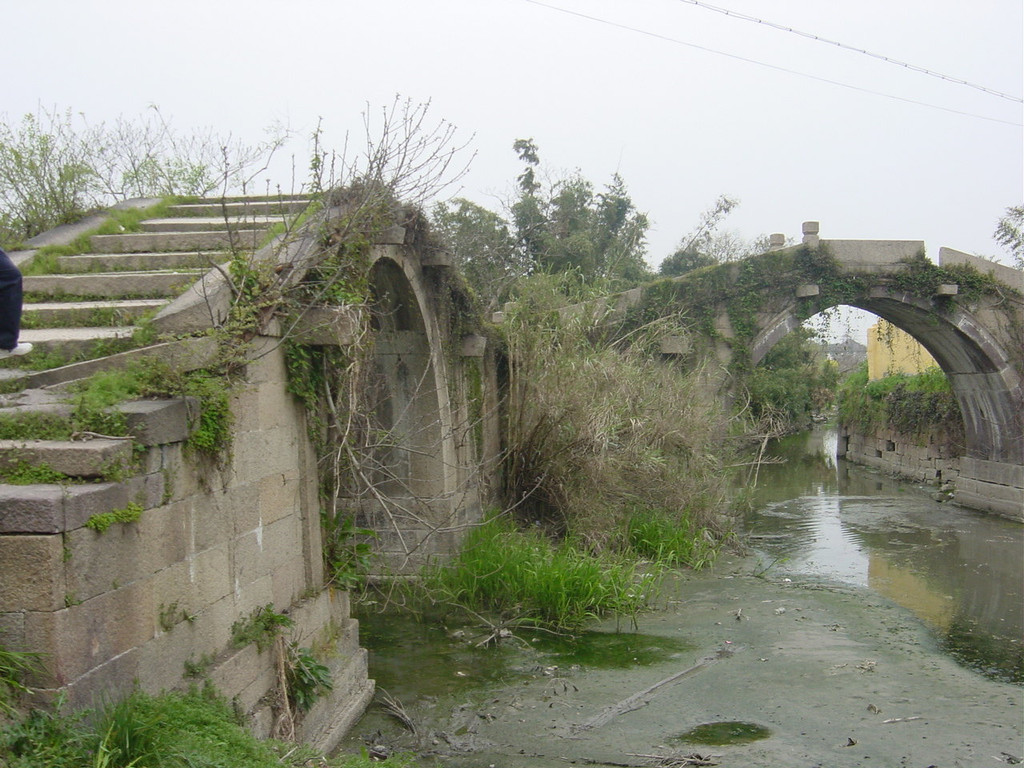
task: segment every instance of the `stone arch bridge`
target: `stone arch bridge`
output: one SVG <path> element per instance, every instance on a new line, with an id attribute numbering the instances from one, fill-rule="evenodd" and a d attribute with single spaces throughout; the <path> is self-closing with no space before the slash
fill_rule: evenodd
<path id="1" fill-rule="evenodd" d="M 648 320 L 674 312 L 692 332 L 663 339 L 662 348 L 667 355 L 692 354 L 702 347 L 721 364 L 722 385 L 728 387 L 727 371 L 758 364 L 772 347 L 809 317 L 842 304 L 870 311 L 910 334 L 930 352 L 948 378 L 964 418 L 966 455 L 961 459 L 955 499 L 964 505 L 1024 520 L 1024 278 L 1021 271 L 947 248 L 939 249 L 940 265 L 928 261 L 921 241 L 820 240 L 817 222 L 806 222 L 802 244 L 785 248 L 782 235 L 773 236 L 769 252 L 740 261 L 702 269 L 676 278 L 657 281 L 599 302 L 598 310 L 619 321 Z"/>

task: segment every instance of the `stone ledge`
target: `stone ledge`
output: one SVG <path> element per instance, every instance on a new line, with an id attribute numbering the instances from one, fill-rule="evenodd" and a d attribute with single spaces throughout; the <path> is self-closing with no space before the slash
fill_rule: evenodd
<path id="1" fill-rule="evenodd" d="M 369 706 L 375 691 L 375 682 L 368 678 L 368 652 L 360 648 L 354 656 L 333 660 L 330 665 L 333 688 L 329 695 L 317 701 L 305 715 L 298 729 L 298 734 L 303 742 L 324 753 L 331 752 Z"/>
<path id="2" fill-rule="evenodd" d="M 45 464 L 55 471 L 73 477 L 99 477 L 107 469 L 113 466 L 125 466 L 132 458 L 131 440 L 96 439 L 87 441 L 13 440 L 0 440 L 0 469 L 12 468 L 22 461 L 35 465 Z"/>
<path id="3" fill-rule="evenodd" d="M 136 441 L 146 446 L 183 442 L 188 439 L 199 419 L 200 407 L 197 398 L 186 397 L 173 399 L 129 401 L 118 406 L 118 410 L 125 415 L 128 429 Z"/>
<path id="4" fill-rule="evenodd" d="M 1010 499 L 993 499 L 988 488 L 984 488 L 984 494 L 960 488 L 961 483 L 958 479 L 954 500 L 959 505 L 996 514 L 1020 522 L 1024 523 L 1024 491 L 1019 491 Z M 1006 489 L 1005 485 L 996 487 Z M 982 491 L 980 485 L 977 490 Z M 1016 489 L 1008 489 L 1012 491 Z"/>
<path id="5" fill-rule="evenodd" d="M 96 483 L 67 485 L 43 484 L 18 486 L 0 484 L 0 535 L 57 534 L 81 528 L 93 515 L 124 507 L 133 501 L 148 509 L 157 506 L 163 494 L 163 477 L 159 474 L 133 477 L 123 482 Z"/>
<path id="6" fill-rule="evenodd" d="M 357 340 L 361 325 L 362 313 L 358 308 L 349 306 L 339 307 L 313 307 L 306 310 L 300 318 L 295 321 L 292 327 L 294 342 L 314 346 L 344 346 L 353 344 Z"/>
<path id="7" fill-rule="evenodd" d="M 1011 464 L 968 457 L 962 457 L 961 462 L 961 473 L 969 477 L 983 482 L 1019 488 L 1024 487 L 1024 465 Z"/>

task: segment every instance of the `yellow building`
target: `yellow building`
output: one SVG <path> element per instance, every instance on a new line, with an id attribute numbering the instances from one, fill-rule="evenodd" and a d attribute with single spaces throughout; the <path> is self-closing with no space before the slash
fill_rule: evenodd
<path id="1" fill-rule="evenodd" d="M 870 327 L 867 333 L 867 355 L 869 380 L 874 380 L 898 373 L 917 374 L 938 365 L 930 353 L 911 336 L 885 320 L 879 320 L 876 324 Z"/>

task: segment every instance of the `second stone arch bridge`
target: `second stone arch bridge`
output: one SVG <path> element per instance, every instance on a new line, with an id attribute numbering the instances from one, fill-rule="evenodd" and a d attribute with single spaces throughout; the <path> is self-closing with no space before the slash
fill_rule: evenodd
<path id="1" fill-rule="evenodd" d="M 605 312 L 609 321 L 638 324 L 669 315 L 679 315 L 688 333 L 663 339 L 662 350 L 669 355 L 710 354 L 720 365 L 726 387 L 729 373 L 758 364 L 775 344 L 813 315 L 843 305 L 870 311 L 908 333 L 930 352 L 949 380 L 964 419 L 966 445 L 955 498 L 962 504 L 1020 519 L 1024 516 L 1024 281 L 1021 271 L 947 248 L 939 249 L 939 265 L 928 260 L 922 241 L 820 240 L 817 222 L 805 222 L 803 243 L 787 248 L 781 236 L 773 236 L 774 247 L 764 254 L 657 281 L 569 311 Z"/>

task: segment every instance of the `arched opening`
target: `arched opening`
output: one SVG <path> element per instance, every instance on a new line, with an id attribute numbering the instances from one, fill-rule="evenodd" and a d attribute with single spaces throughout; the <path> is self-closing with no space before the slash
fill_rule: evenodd
<path id="1" fill-rule="evenodd" d="M 374 477 L 379 492 L 394 499 L 423 499 L 440 494 L 444 489 L 437 486 L 442 476 L 442 435 L 437 389 L 429 339 L 415 292 L 398 264 L 384 257 L 373 265 L 370 276 L 372 351 L 371 358 L 372 374 L 368 387 L 372 398 L 371 407 L 377 433 L 372 443 L 375 456 Z"/>
<path id="2" fill-rule="evenodd" d="M 418 288 L 416 269 L 383 255 L 369 269 L 368 333 L 352 361 L 357 374 L 347 395 L 353 401 L 342 404 L 353 417 L 344 427 L 350 447 L 341 462 L 351 467 L 351 481 L 343 490 L 339 502 L 354 513 L 357 527 L 375 532 L 374 546 L 388 571 L 402 572 L 419 564 L 439 546 L 437 532 L 445 528 L 452 512 L 451 494 L 447 490 L 452 472 L 450 416 L 446 410 L 449 395 L 444 382 L 444 362 L 438 353 L 424 292 Z"/>
<path id="3" fill-rule="evenodd" d="M 1024 438 L 1021 433 L 1020 386 L 1007 355 L 978 321 L 963 309 L 954 307 L 943 313 L 936 313 L 930 300 L 913 297 L 906 294 L 877 290 L 849 305 L 874 314 L 906 332 L 930 353 L 948 379 L 963 415 L 967 456 L 988 461 L 1019 463 L 1024 459 Z M 751 345 L 751 363 L 757 365 L 784 336 L 800 327 L 806 312 L 799 313 L 795 300 L 762 324 Z M 816 311 L 828 310 L 830 306 L 813 307 Z"/>

